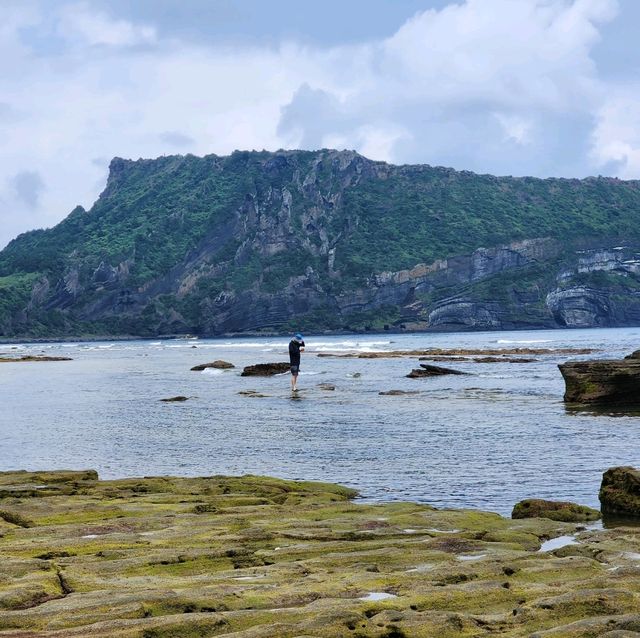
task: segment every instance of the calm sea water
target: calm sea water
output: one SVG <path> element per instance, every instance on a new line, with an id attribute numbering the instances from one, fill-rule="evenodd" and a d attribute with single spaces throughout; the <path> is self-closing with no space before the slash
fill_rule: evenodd
<path id="1" fill-rule="evenodd" d="M 305 335 L 308 350 L 303 354 L 300 399 L 291 400 L 288 375 L 266 378 L 240 378 L 243 365 L 286 360 L 287 338 L 0 345 L 0 353 L 62 355 L 74 358 L 69 362 L 0 364 L 0 469 L 96 468 L 103 478 L 166 474 L 186 476 L 253 473 L 296 479 L 329 480 L 357 488 L 365 499 L 421 501 L 440 507 L 475 507 L 509 514 L 514 503 L 526 497 L 565 499 L 595 506 L 602 472 L 612 465 L 640 465 L 640 417 L 568 412 L 562 402 L 564 383 L 556 365 L 568 358 L 561 354 L 544 355 L 531 364 L 487 364 L 460 362 L 448 364 L 472 375 L 413 380 L 404 377 L 417 363 L 416 359 L 341 359 L 316 357 L 320 351 L 367 351 L 438 348 L 593 347 L 601 352 L 571 358 L 618 358 L 640 347 L 640 328 L 624 329 L 411 335 L 321 336 Z M 237 365 L 235 370 L 190 372 L 192 366 L 222 358 Z M 418 395 L 394 397 L 377 394 L 390 389 L 421 390 Z M 181 394 L 192 398 L 183 404 L 162 403 L 159 399 Z M 254 399 L 237 393 L 250 389 L 269 396 Z M 320 390 L 319 383 L 335 384 L 335 391 Z"/>

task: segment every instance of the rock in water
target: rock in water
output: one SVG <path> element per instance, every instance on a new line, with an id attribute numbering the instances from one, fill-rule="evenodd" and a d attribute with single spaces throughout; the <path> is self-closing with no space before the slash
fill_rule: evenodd
<path id="1" fill-rule="evenodd" d="M 557 521 L 571 522 L 594 521 L 600 519 L 601 515 L 599 511 L 589 507 L 580 505 L 570 502 L 565 502 L 551 501 L 539 499 L 525 499 L 515 505 L 511 515 L 513 519 L 532 518 L 546 518 Z"/>
<path id="2" fill-rule="evenodd" d="M 191 371 L 202 371 L 205 369 L 209 368 L 224 369 L 228 369 L 235 368 L 234 364 L 221 360 L 217 360 L 210 363 L 200 364 L 195 366 L 191 368 Z"/>
<path id="3" fill-rule="evenodd" d="M 640 518 L 640 471 L 632 467 L 615 467 L 607 470 L 603 475 L 599 496 L 602 513 Z"/>
<path id="4" fill-rule="evenodd" d="M 406 376 L 409 378 L 417 378 L 437 376 L 452 374 L 455 375 L 460 375 L 469 374 L 461 371 L 443 367 L 427 364 L 420 364 L 421 368 L 419 369 L 414 369 Z"/>
<path id="5" fill-rule="evenodd" d="M 160 399 L 160 401 L 165 402 L 183 402 L 188 400 L 188 397 L 180 395 L 168 398 Z"/>
<path id="6" fill-rule="evenodd" d="M 631 358 L 622 360 L 599 360 L 575 362 L 567 362 L 558 366 L 565 380 L 566 388 L 563 400 L 567 403 L 593 405 L 626 406 L 640 406 L 640 359 Z"/>
<path id="7" fill-rule="evenodd" d="M 265 363 L 246 366 L 240 376 L 271 376 L 287 372 L 291 369 L 289 363 L 281 362 L 275 363 Z"/>
<path id="8" fill-rule="evenodd" d="M 419 394 L 419 391 L 413 391 L 393 390 L 387 391 L 380 391 L 378 394 L 382 396 L 397 396 L 414 395 Z"/>

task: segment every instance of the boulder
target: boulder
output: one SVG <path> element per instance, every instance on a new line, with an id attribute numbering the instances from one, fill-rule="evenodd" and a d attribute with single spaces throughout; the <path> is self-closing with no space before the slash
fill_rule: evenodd
<path id="1" fill-rule="evenodd" d="M 640 518 L 640 471 L 632 467 L 615 467 L 607 470 L 603 475 L 599 496 L 602 512 L 606 514 Z"/>
<path id="2" fill-rule="evenodd" d="M 276 363 L 265 363 L 246 366 L 240 376 L 272 376 L 290 371 L 290 364 L 285 362 L 278 362 Z"/>
<path id="3" fill-rule="evenodd" d="M 635 360 L 633 359 L 640 360 L 640 350 L 637 350 L 625 357 L 625 360 L 630 360 L 628 359 Z"/>
<path id="4" fill-rule="evenodd" d="M 629 406 L 640 406 L 640 359 L 631 358 L 622 360 L 596 360 L 564 363 L 558 366 L 564 378 L 566 386 L 564 401 L 568 403 L 590 405 Z"/>
<path id="5" fill-rule="evenodd" d="M 452 374 L 453 375 L 463 375 L 467 373 L 452 369 L 428 364 L 420 364 L 420 369 L 414 369 L 406 376 L 409 378 L 417 378 L 439 376 Z"/>
<path id="6" fill-rule="evenodd" d="M 210 363 L 200 364 L 195 366 L 191 368 L 191 371 L 202 371 L 208 368 L 224 369 L 228 369 L 235 368 L 234 364 L 221 360 L 217 360 Z"/>
<path id="7" fill-rule="evenodd" d="M 557 521 L 574 522 L 594 521 L 601 518 L 601 513 L 597 510 L 586 506 L 580 505 L 570 502 L 563 502 L 538 499 L 526 499 L 519 502 L 515 505 L 511 515 L 513 519 L 532 518 L 545 518 Z"/>

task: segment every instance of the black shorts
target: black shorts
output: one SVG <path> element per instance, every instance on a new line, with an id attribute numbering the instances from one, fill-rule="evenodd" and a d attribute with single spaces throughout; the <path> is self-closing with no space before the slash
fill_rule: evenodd
<path id="1" fill-rule="evenodd" d="M 299 372 L 299 365 L 291 365 L 290 369 L 292 375 L 297 375 Z"/>

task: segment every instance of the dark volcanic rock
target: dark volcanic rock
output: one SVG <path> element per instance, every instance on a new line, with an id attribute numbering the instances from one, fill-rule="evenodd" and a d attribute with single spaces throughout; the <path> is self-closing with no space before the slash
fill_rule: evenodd
<path id="1" fill-rule="evenodd" d="M 73 359 L 66 357 L 45 356 L 35 355 L 26 355 L 28 356 L 17 357 L 19 358 L 11 357 L 0 357 L 0 362 L 45 362 L 66 361 L 70 361 Z"/>
<path id="2" fill-rule="evenodd" d="M 195 366 L 191 368 L 191 371 L 202 371 L 207 368 L 224 369 L 230 369 L 235 367 L 234 365 L 228 362 L 221 360 L 217 360 L 210 363 L 200 364 Z"/>
<path id="3" fill-rule="evenodd" d="M 382 396 L 397 396 L 414 395 L 419 394 L 419 391 L 413 391 L 393 390 L 387 391 L 380 391 L 378 394 Z"/>
<path id="4" fill-rule="evenodd" d="M 589 507 L 580 505 L 570 502 L 565 502 L 551 501 L 539 499 L 525 499 L 515 505 L 511 515 L 513 519 L 530 518 L 546 518 L 558 521 L 571 522 L 593 521 L 598 520 L 601 516 L 599 511 Z"/>
<path id="5" fill-rule="evenodd" d="M 640 350 L 637 350 L 625 357 L 625 360 L 636 360 L 634 359 L 640 360 Z"/>
<path id="6" fill-rule="evenodd" d="M 272 376 L 290 371 L 290 363 L 282 362 L 278 362 L 276 363 L 265 363 L 246 366 L 240 376 Z"/>
<path id="7" fill-rule="evenodd" d="M 420 364 L 421 368 L 412 370 L 407 376 L 409 378 L 417 378 L 439 376 L 452 374 L 453 375 L 464 375 L 468 373 L 448 368 L 426 364 Z"/>
<path id="8" fill-rule="evenodd" d="M 165 402 L 183 402 L 188 400 L 188 397 L 180 395 L 168 398 L 160 399 L 160 401 Z"/>
<path id="9" fill-rule="evenodd" d="M 600 360 L 576 362 L 569 362 L 558 365 L 566 384 L 564 399 L 566 403 L 593 405 L 628 406 L 640 406 L 640 359 L 626 359 L 622 360 Z"/>
<path id="10" fill-rule="evenodd" d="M 640 471 L 632 467 L 615 467 L 607 470 L 603 475 L 599 496 L 602 513 L 640 518 Z"/>

